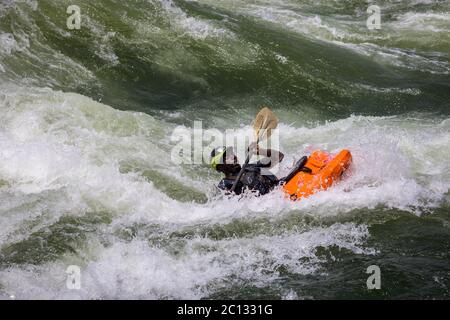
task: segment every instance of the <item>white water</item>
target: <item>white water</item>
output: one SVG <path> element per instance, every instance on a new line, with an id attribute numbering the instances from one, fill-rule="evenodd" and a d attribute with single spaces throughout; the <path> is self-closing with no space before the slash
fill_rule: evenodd
<path id="1" fill-rule="evenodd" d="M 325 247 L 334 246 L 347 249 L 357 253 L 373 254 L 374 250 L 360 248 L 368 233 L 366 227 L 349 224 L 336 224 L 328 228 L 317 228 L 303 233 L 285 234 L 278 236 L 263 236 L 215 241 L 207 238 L 196 238 L 183 241 L 182 253 L 176 256 L 158 247 L 150 247 L 146 241 L 136 240 L 128 243 L 118 242 L 108 248 L 91 244 L 88 253 L 92 261 L 82 266 L 82 289 L 78 291 L 70 291 L 65 287 L 66 269 L 74 260 L 67 257 L 58 262 L 35 267 L 31 266 L 26 268 L 1 271 L 2 284 L 6 286 L 6 293 L 21 299 L 37 297 L 45 299 L 109 299 L 158 299 L 171 298 L 198 299 L 226 285 L 247 281 L 258 288 L 278 278 L 277 267 L 283 265 L 291 272 L 298 274 L 309 274 L 317 271 L 321 258 L 316 257 L 315 252 L 317 246 Z M 302 258 L 308 258 L 308 262 L 301 261 Z"/>
<path id="2" fill-rule="evenodd" d="M 213 197 L 213 187 L 219 176 L 211 176 L 206 165 L 196 177 L 170 161 L 170 136 L 172 125 L 140 113 L 118 111 L 82 96 L 43 89 L 25 90 L 9 87 L 0 96 L 1 121 L 0 132 L 0 222 L 2 229 L 0 240 L 2 246 L 25 239 L 32 233 L 54 224 L 63 215 L 82 216 L 89 212 L 107 212 L 113 221 L 105 231 L 111 244 L 103 246 L 98 239 L 90 237 L 81 257 L 67 254 L 57 261 L 37 266 L 24 266 L 0 271 L 0 281 L 5 296 L 12 294 L 19 298 L 80 298 L 196 298 L 205 296 L 224 284 L 224 279 L 241 278 L 259 287 L 277 277 L 277 266 L 282 265 L 297 274 L 308 274 L 320 270 L 320 258 L 315 257 L 316 246 L 337 246 L 358 253 L 375 253 L 372 249 L 364 247 L 364 239 L 369 236 L 366 225 L 342 224 L 270 235 L 258 233 L 241 238 L 217 240 L 207 237 L 184 238 L 167 247 L 155 246 L 139 238 L 128 243 L 112 235 L 134 224 L 155 225 L 170 233 L 190 226 L 226 224 L 236 219 L 249 220 L 261 218 L 277 221 L 294 213 L 321 216 L 339 215 L 357 209 L 384 207 L 410 211 L 418 214 L 445 202 L 450 183 L 449 156 L 450 122 L 417 114 L 413 117 L 373 117 L 353 116 L 344 120 L 306 127 L 300 124 L 280 124 L 282 149 L 287 154 L 284 170 L 297 158 L 316 148 L 321 148 L 334 152 L 348 147 L 354 155 L 354 164 L 344 181 L 332 189 L 296 203 L 290 202 L 278 191 L 260 198 L 228 199 Z M 211 198 L 206 204 L 182 202 L 171 198 L 138 173 L 123 173 L 120 168 L 126 163 L 139 168 L 152 168 L 186 186 L 186 190 L 196 189 Z M 65 268 L 75 262 L 82 265 L 86 284 L 80 292 L 67 291 L 64 286 Z M 179 254 L 172 254 L 171 245 L 179 246 Z M 309 257 L 309 263 L 298 263 L 301 257 Z"/>
<path id="3" fill-rule="evenodd" d="M 354 163 L 342 182 L 329 190 L 295 203 L 287 200 L 279 190 L 260 198 L 227 199 L 216 194 L 214 186 L 220 178 L 207 165 L 192 167 L 175 165 L 170 158 L 172 144 L 170 137 L 176 123 L 194 116 L 221 128 L 239 128 L 237 135 L 250 131 L 247 107 L 253 104 L 240 95 L 224 102 L 236 106 L 231 113 L 193 107 L 171 112 L 163 109 L 158 113 L 167 117 L 163 120 L 142 113 L 119 111 L 81 95 L 34 87 L 74 87 L 101 82 L 84 63 L 63 54 L 43 38 L 32 16 L 22 7 L 16 10 L 24 27 L 36 31 L 28 34 L 19 28 L 8 32 L 0 31 L 0 227 L 0 264 L 5 250 L 41 232 L 66 232 L 51 229 L 64 217 L 106 216 L 111 220 L 98 225 L 83 225 L 80 232 L 87 237 L 72 245 L 77 253 L 68 251 L 51 260 L 33 264 L 38 247 L 47 245 L 45 236 L 32 243 L 32 251 L 15 250 L 15 254 L 24 256 L 25 263 L 12 264 L 0 270 L 0 298 L 113 298 L 201 298 L 234 285 L 271 286 L 280 278 L 280 268 L 297 275 L 321 274 L 324 258 L 317 253 L 317 247 L 346 249 L 355 254 L 378 254 L 366 241 L 371 237 L 367 223 L 338 223 L 340 217 L 355 211 L 360 215 L 371 215 L 375 210 L 397 209 L 421 216 L 449 202 L 450 172 L 450 120 L 444 116 L 426 113 L 387 117 L 353 116 L 334 122 L 307 123 L 288 108 L 276 111 L 281 119 L 281 149 L 286 155 L 282 168 L 285 173 L 296 159 L 318 148 L 336 152 L 346 147 L 352 151 Z M 336 15 L 332 18 L 301 10 L 315 4 L 341 7 L 340 2 L 320 1 L 270 1 L 200 0 L 200 4 L 213 5 L 262 25 L 333 46 L 342 46 L 388 68 L 397 67 L 445 76 L 450 70 L 446 48 L 448 37 L 448 12 L 400 13 L 383 22 L 383 32 L 367 33 L 362 12 L 356 18 Z M 138 19 L 123 15 L 120 20 L 134 31 L 126 38 L 119 32 L 111 32 L 95 19 L 87 19 L 85 27 L 93 35 L 94 55 L 105 62 L 104 68 L 120 67 L 122 63 L 116 48 L 135 47 L 145 53 L 140 59 L 162 72 L 209 88 L 204 61 L 214 61 L 213 66 L 236 70 L 258 64 L 268 52 L 233 29 L 233 17 L 224 16 L 222 20 L 189 15 L 172 1 L 151 1 L 158 8 Z M 375 93 L 403 94 L 422 99 L 422 89 L 398 86 L 379 87 L 355 83 L 349 85 Z M 65 269 L 73 263 L 82 267 L 82 290 L 67 291 Z M 271 54 L 281 65 L 302 71 L 302 64 L 273 50 Z M 332 223 L 315 225 L 289 224 L 299 216 Z M 164 190 L 176 184 L 177 192 L 187 195 L 188 202 Z M 63 27 L 49 23 L 62 38 L 72 36 Z M 212 54 L 206 57 L 191 49 L 200 44 Z M 303 297 L 290 290 L 279 295 L 287 299 Z M 304 81 L 314 80 L 315 73 L 302 75 Z M 194 194 L 203 195 L 207 202 L 195 201 Z M 323 119 L 320 110 L 315 110 L 314 119 Z M 15 1 L 0 3 L 0 11 Z M 37 2 L 27 1 L 35 11 Z M 436 3 L 428 0 L 415 3 Z"/>

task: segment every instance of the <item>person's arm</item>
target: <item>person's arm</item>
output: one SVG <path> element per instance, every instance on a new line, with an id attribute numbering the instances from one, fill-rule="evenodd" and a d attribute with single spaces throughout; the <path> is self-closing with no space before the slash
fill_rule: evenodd
<path id="1" fill-rule="evenodd" d="M 283 160 L 284 156 L 285 155 L 281 152 L 273 149 L 264 149 L 259 147 L 256 143 L 252 143 L 249 147 L 249 152 L 250 150 L 253 154 L 265 156 L 266 158 L 259 161 L 261 167 L 272 167 L 276 165 Z"/>
<path id="2" fill-rule="evenodd" d="M 285 155 L 281 152 L 273 149 L 262 149 L 261 147 L 258 154 L 261 155 L 268 157 L 266 158 L 261 160 L 262 163 L 264 167 L 272 167 L 276 165 L 282 161 Z"/>

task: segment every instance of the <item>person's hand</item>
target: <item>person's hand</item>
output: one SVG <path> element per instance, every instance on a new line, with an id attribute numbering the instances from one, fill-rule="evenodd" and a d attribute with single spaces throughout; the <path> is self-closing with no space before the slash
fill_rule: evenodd
<path id="1" fill-rule="evenodd" d="M 254 142 L 250 144 L 248 148 L 248 152 L 252 154 L 258 154 L 259 152 L 259 147 L 257 143 L 255 142 Z"/>

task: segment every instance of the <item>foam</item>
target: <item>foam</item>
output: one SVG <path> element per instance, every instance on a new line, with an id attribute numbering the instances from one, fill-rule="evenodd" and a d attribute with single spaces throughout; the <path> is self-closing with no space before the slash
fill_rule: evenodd
<path id="1" fill-rule="evenodd" d="M 2 53 L 7 55 L 11 55 L 12 52 L 19 49 L 18 45 L 14 37 L 11 33 L 0 33 L 0 53 Z"/>
<path id="2" fill-rule="evenodd" d="M 417 70 L 434 74 L 450 74 L 450 65 L 446 62 L 428 58 L 419 54 L 416 54 L 409 51 L 395 48 L 387 48 L 371 43 L 363 43 L 359 44 L 347 43 L 339 41 L 333 41 L 336 45 L 344 47 L 359 53 L 360 54 L 370 57 L 376 61 L 383 64 L 388 64 L 413 70 Z"/>
<path id="3" fill-rule="evenodd" d="M 261 6 L 252 6 L 247 13 L 248 14 L 276 24 L 281 25 L 290 30 L 300 33 L 305 36 L 309 37 L 318 38 L 324 40 L 341 39 L 346 38 L 346 34 L 344 30 L 340 30 L 335 26 L 331 26 L 323 21 L 323 19 L 318 15 L 306 15 L 295 12 L 289 9 Z M 337 24 L 337 21 L 333 22 Z"/>
<path id="4" fill-rule="evenodd" d="M 9 79 L 16 83 L 23 85 L 37 86 L 56 86 L 62 83 L 69 84 L 83 84 L 95 78 L 94 74 L 84 66 L 58 51 L 53 48 L 51 44 L 45 42 L 41 32 L 33 17 L 33 13 L 21 6 L 17 6 L 12 14 L 18 16 L 18 20 L 21 24 L 17 28 L 13 29 L 12 33 L 0 31 L 0 62 L 3 66 L 2 69 L 8 74 L 8 78 L 2 79 L 1 80 Z M 35 1 L 27 1 L 27 3 L 33 11 L 38 9 L 34 6 Z M 17 1 L 9 3 L 12 7 L 17 2 L 21 3 L 25 1 Z M 61 30 L 53 25 L 51 26 L 61 33 Z M 3 59 L 8 56 L 7 64 Z M 33 32 L 27 32 L 23 30 L 33 30 Z M 44 18 L 49 21 L 48 17 Z"/>
<path id="5" fill-rule="evenodd" d="M 319 246 L 324 247 L 336 246 L 361 254 L 375 254 L 373 249 L 362 247 L 368 235 L 367 227 L 350 224 L 334 224 L 327 228 L 316 228 L 303 233 L 285 234 L 278 236 L 263 235 L 252 238 L 214 240 L 199 237 L 184 240 L 176 255 L 171 253 L 171 249 L 151 246 L 144 240 L 134 240 L 128 243 L 118 242 L 107 248 L 93 248 L 96 258 L 82 266 L 82 289 L 78 291 L 70 291 L 65 288 L 65 270 L 71 260 L 68 256 L 62 261 L 41 266 L 32 266 L 25 268 L 0 271 L 4 293 L 8 295 L 13 294 L 20 299 L 40 298 L 45 299 L 134 299 L 197 299 L 205 297 L 233 282 L 242 281 L 250 282 L 254 286 L 265 286 L 280 277 L 278 269 L 283 266 L 290 272 L 306 275 L 317 271 L 324 259 L 316 256 L 315 248 Z M 36 272 L 43 275 L 35 278 Z"/>
<path id="6" fill-rule="evenodd" d="M 276 215 L 288 213 L 292 210 L 314 208 L 315 215 L 336 214 L 360 208 L 372 208 L 380 205 L 420 213 L 420 208 L 438 206 L 449 186 L 448 165 L 440 160 L 448 156 L 449 127 L 445 121 L 437 125 L 431 120 L 422 117 L 415 120 L 399 117 L 366 117 L 358 116 L 313 127 L 296 127 L 280 124 L 282 150 L 287 154 L 279 176 L 288 169 L 295 159 L 317 148 L 322 148 L 334 152 L 348 147 L 354 155 L 352 174 L 342 183 L 328 192 L 319 194 L 299 203 L 288 202 L 280 192 L 264 197 L 264 203 L 253 197 L 240 201 L 225 198 L 211 199 L 207 204 L 183 203 L 170 198 L 136 173 L 121 173 L 121 164 L 128 163 L 138 167 L 153 169 L 211 197 L 216 176 L 188 175 L 186 169 L 170 162 L 170 149 L 165 142 L 174 127 L 157 121 L 144 114 L 117 111 L 78 95 L 47 92 L 33 94 L 32 103 L 26 95 L 11 96 L 6 100 L 16 106 L 7 110 L 4 120 L 4 129 L 0 133 L 1 152 L 0 179 L 7 181 L 11 190 L 26 194 L 37 194 L 49 191 L 63 190 L 85 200 L 82 205 L 91 206 L 93 210 L 101 209 L 118 215 L 116 223 L 147 221 L 187 224 L 208 221 L 223 221 L 247 215 Z M 246 133 L 251 127 L 242 127 L 235 135 Z M 428 155 L 427 162 L 423 162 L 423 154 Z"/>
<path id="7" fill-rule="evenodd" d="M 336 152 L 343 148 L 351 149 L 354 159 L 354 163 L 349 178 L 329 192 L 319 194 L 310 200 L 305 201 L 303 205 L 307 205 L 308 201 L 328 207 L 336 206 L 337 211 L 367 206 L 371 208 L 381 205 L 414 212 L 424 205 L 434 207 L 439 205 L 450 186 L 448 165 L 439 160 L 448 157 L 448 152 L 445 146 L 449 139 L 450 127 L 434 119 L 403 117 L 368 117 L 354 116 L 349 118 L 310 129 L 306 128 L 281 128 L 282 131 L 290 131 L 291 137 L 302 137 L 295 141 L 291 140 L 288 145 L 298 150 L 293 154 L 304 154 L 315 148 L 323 148 Z M 424 163 L 424 155 L 428 156 Z M 332 206 L 326 206 L 327 201 Z M 298 144 L 302 146 L 299 151 Z M 291 159 L 287 158 L 288 164 Z"/>
<path id="8" fill-rule="evenodd" d="M 170 0 L 162 0 L 161 4 L 165 11 L 170 14 L 171 19 L 177 27 L 181 28 L 189 35 L 194 38 L 203 40 L 209 37 L 233 37 L 233 34 L 227 30 L 223 28 L 219 28 L 215 26 L 210 22 L 193 17 L 189 17 L 185 12 L 178 7 Z"/>
<path id="9" fill-rule="evenodd" d="M 396 21 L 391 24 L 393 28 L 403 29 L 409 31 L 413 30 L 422 32 L 426 31 L 430 31 L 436 33 L 445 33 L 445 35 L 448 35 L 448 30 L 450 26 L 450 13 L 430 12 L 423 13 L 415 12 L 406 12 L 408 13 L 401 14 L 396 17 Z"/>
<path id="10" fill-rule="evenodd" d="M 363 55 L 369 55 L 383 62 L 410 69 L 439 74 L 449 74 L 450 67 L 447 60 L 438 60 L 429 58 L 421 54 L 419 50 L 394 48 L 399 42 L 407 40 L 418 44 L 414 47 L 424 48 L 428 52 L 430 45 L 438 45 L 446 40 L 442 38 L 448 35 L 448 27 L 449 15 L 445 13 L 435 12 L 420 13 L 410 12 L 396 16 L 396 21 L 383 21 L 382 27 L 383 33 L 368 33 L 365 24 L 349 16 L 342 16 L 332 17 L 314 14 L 306 14 L 298 12 L 298 6 L 294 6 L 289 2 L 281 2 L 279 3 L 258 3 L 246 5 L 242 4 L 240 8 L 245 14 L 271 23 L 284 29 L 298 33 L 305 37 L 345 47 Z M 417 37 L 417 32 L 421 33 L 421 37 Z M 387 43 L 391 48 L 386 48 Z"/>
<path id="11" fill-rule="evenodd" d="M 0 296 L 29 299 L 80 298 L 204 298 L 234 285 L 273 286 L 281 277 L 279 270 L 299 275 L 321 275 L 325 258 L 317 253 L 317 247 L 346 249 L 356 255 L 378 254 L 366 244 L 370 228 L 367 224 L 339 223 L 317 227 L 290 224 L 290 219 L 306 216 L 317 222 L 340 220 L 340 216 L 355 210 L 362 221 L 376 210 L 394 209 L 421 215 L 449 203 L 450 173 L 449 162 L 450 122 L 439 115 L 422 113 L 388 117 L 353 116 L 337 121 L 306 124 L 300 120 L 289 125 L 281 122 L 281 149 L 286 155 L 279 176 L 287 172 L 294 161 L 318 148 L 334 152 L 347 148 L 352 151 L 354 163 L 340 184 L 299 202 L 290 202 L 279 190 L 262 197 L 229 198 L 215 192 L 214 186 L 220 178 L 205 166 L 189 167 L 172 163 L 170 136 L 177 122 L 185 123 L 184 112 L 173 112 L 166 122 L 141 113 L 119 111 L 81 95 L 34 88 L 33 84 L 54 86 L 62 83 L 55 75 L 67 75 L 63 82 L 84 85 L 96 76 L 79 63 L 52 49 L 52 45 L 38 42 L 38 29 L 29 14 L 19 11 L 26 27 L 37 32 L 29 34 L 16 29 L 13 33 L 0 33 L 0 71 L 20 82 L 20 87 L 0 85 L 0 248 L 28 240 L 32 234 L 50 229 L 64 216 L 107 215 L 108 222 L 93 226 L 85 241 L 71 245 L 76 252 L 61 254 L 56 260 L 35 265 L 21 264 L 0 270 Z M 146 14 L 139 20 L 122 16 L 122 21 L 136 31 L 129 39 L 106 31 L 100 21 L 87 20 L 87 26 L 97 40 L 95 51 L 110 67 L 121 63 L 114 50 L 113 39 L 123 45 L 151 44 L 162 49 L 141 58 L 143 62 L 176 74 L 179 79 L 191 80 L 207 88 L 209 84 L 199 75 L 204 65 L 201 54 L 191 51 L 192 42 L 214 53 L 214 64 L 238 66 L 254 63 L 262 52 L 260 47 L 243 39 L 226 27 L 229 23 L 192 16 L 171 1 L 163 1 L 162 11 L 155 14 L 164 22 L 159 26 Z M 368 35 L 363 25 L 344 16 L 329 17 L 318 14 L 300 13 L 298 3 L 284 1 L 241 2 L 224 1 L 219 4 L 238 16 L 251 17 L 303 36 L 341 46 L 368 57 L 375 62 L 438 74 L 447 74 L 450 70 L 445 53 L 425 54 L 389 45 L 403 39 L 414 44 L 424 44 L 410 35 L 414 18 L 423 24 L 433 21 L 424 31 L 432 41 L 439 38 L 448 21 L 448 14 L 438 13 L 407 13 L 384 25 L 386 34 Z M 251 103 L 238 95 L 232 103 L 239 106 L 220 120 L 212 111 L 193 107 L 195 116 L 219 124 L 220 128 L 234 127 L 243 120 L 237 115 Z M 83 285 L 80 291 L 65 290 L 65 269 L 70 264 L 81 265 L 83 272 Z M 162 189 L 175 181 L 186 194 L 196 192 L 206 196 L 207 203 L 181 201 Z M 19 53 L 35 65 L 48 66 L 48 71 L 21 79 Z M 413 88 L 362 86 L 358 87 L 377 93 L 419 95 L 423 92 Z M 296 61 L 275 49 L 270 55 L 281 64 L 292 64 Z M 280 288 L 278 295 L 284 299 L 303 299 L 301 293 Z M 251 126 L 243 126 L 234 133 L 238 136 L 251 131 Z M 298 114 L 280 110 L 289 121 Z M 68 33 L 51 24 L 62 36 L 69 37 Z M 151 170 L 159 174 L 158 178 L 144 172 Z M 233 230 L 221 238 L 222 230 Z M 122 235 L 130 230 L 130 237 Z"/>
<path id="12" fill-rule="evenodd" d="M 323 260 L 316 255 L 315 248 L 335 246 L 349 250 L 355 254 L 377 254 L 374 250 L 365 246 L 364 241 L 369 235 L 367 225 L 335 224 L 328 227 L 261 230 L 257 228 L 244 236 L 214 239 L 207 236 L 179 237 L 168 235 L 193 228 L 212 228 L 239 221 L 251 223 L 257 219 L 268 221 L 282 221 L 293 215 L 310 215 L 316 218 L 338 216 L 354 210 L 370 213 L 367 208 L 392 208 L 411 212 L 419 215 L 444 203 L 450 186 L 449 164 L 441 160 L 449 158 L 450 127 L 448 120 L 422 114 L 386 117 L 353 116 L 339 121 L 305 125 L 301 123 L 280 124 L 282 150 L 286 155 L 282 169 L 287 170 L 293 161 L 317 148 L 335 152 L 348 147 L 354 155 L 354 164 L 342 182 L 329 190 L 298 202 L 290 202 L 279 190 L 262 197 L 246 197 L 242 199 L 214 196 L 209 191 L 219 178 L 200 167 L 197 175 L 186 174 L 188 169 L 170 162 L 170 146 L 167 141 L 175 126 L 145 114 L 116 110 L 80 95 L 43 89 L 2 87 L 0 98 L 2 114 L 0 133 L 0 182 L 0 223 L 2 227 L 0 242 L 2 246 L 27 239 L 32 233 L 50 227 L 63 215 L 82 216 L 88 213 L 105 212 L 113 222 L 101 227 L 75 254 L 65 254 L 56 261 L 36 266 L 22 265 L 0 271 L 2 292 L 6 297 L 13 294 L 20 298 L 202 298 L 220 290 L 232 281 L 251 283 L 256 286 L 265 286 L 279 278 L 278 269 L 281 265 L 291 273 L 305 275 L 320 272 Z M 183 202 L 171 198 L 142 176 L 139 171 L 149 168 L 165 174 L 190 188 L 210 195 L 207 203 Z M 82 265 L 85 284 L 81 291 L 67 291 L 64 286 L 65 268 L 72 263 Z M 157 226 L 158 232 L 136 237 L 129 242 L 116 235 L 134 226 Z M 158 233 L 166 240 L 159 245 L 149 244 L 147 236 L 158 237 Z M 130 172 L 121 170 L 124 162 L 136 169 Z M 237 130 L 236 135 L 243 134 L 252 128 L 246 126 Z M 283 291 L 279 297 L 295 297 Z"/>
<path id="13" fill-rule="evenodd" d="M 116 66 L 120 64 L 120 60 L 114 51 L 114 49 L 111 43 L 111 39 L 113 39 L 117 36 L 117 32 L 107 32 L 103 26 L 93 19 L 87 15 L 84 18 L 84 25 L 91 30 L 91 33 L 97 38 L 95 52 L 98 57 L 109 63 L 110 66 Z"/>

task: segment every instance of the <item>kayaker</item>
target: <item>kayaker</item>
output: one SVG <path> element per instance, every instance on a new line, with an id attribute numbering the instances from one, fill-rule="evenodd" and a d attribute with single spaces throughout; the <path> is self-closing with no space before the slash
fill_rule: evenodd
<path id="1" fill-rule="evenodd" d="M 263 195 L 268 193 L 280 182 L 277 177 L 269 172 L 268 170 L 283 160 L 284 154 L 278 151 L 270 149 L 262 149 L 255 143 L 250 145 L 248 150 L 251 154 L 264 156 L 264 158 L 257 162 L 248 164 L 242 176 L 235 189 L 235 194 L 239 195 L 246 189 L 255 192 L 259 195 Z M 230 192 L 234 182 L 241 168 L 237 158 L 232 147 L 220 147 L 215 149 L 211 153 L 211 167 L 217 171 L 222 172 L 225 176 L 218 185 L 219 189 Z"/>

